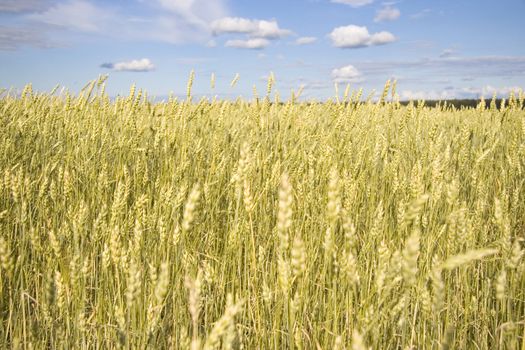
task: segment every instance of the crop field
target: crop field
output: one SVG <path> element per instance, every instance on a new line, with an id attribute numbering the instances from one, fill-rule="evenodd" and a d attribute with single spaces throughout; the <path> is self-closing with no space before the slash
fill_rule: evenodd
<path id="1" fill-rule="evenodd" d="M 429 108 L 421 101 L 403 105 L 396 99 L 395 84 L 388 83 L 376 100 L 349 89 L 327 101 L 308 103 L 296 96 L 280 102 L 269 78 L 267 91 L 246 99 L 191 98 L 193 76 L 188 83 L 187 97 L 156 102 L 133 86 L 128 97 L 108 98 L 104 78 L 93 81 L 76 96 L 65 92 L 36 93 L 29 84 L 20 95 L 2 92 L 0 106 L 0 347 L 19 349 L 353 349 L 525 349 L 525 117 L 523 92 L 508 96 L 501 104 L 482 100 L 476 108 L 456 108 L 445 103 Z"/>

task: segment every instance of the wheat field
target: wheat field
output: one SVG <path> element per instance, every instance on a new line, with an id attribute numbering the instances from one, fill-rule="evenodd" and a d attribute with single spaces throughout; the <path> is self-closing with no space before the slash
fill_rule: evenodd
<path id="1" fill-rule="evenodd" d="M 264 96 L 232 101 L 192 97 L 193 74 L 188 83 L 187 97 L 156 102 L 133 86 L 128 97 L 108 98 L 103 77 L 92 82 L 79 94 L 34 92 L 29 84 L 19 96 L 4 91 L 0 103 L 0 347 L 26 349 L 355 349 L 525 349 L 525 128 L 524 93 L 512 95 L 500 105 L 483 99 L 477 108 L 427 107 L 423 101 L 402 105 L 396 100 L 395 85 L 388 82 L 378 100 L 347 89 L 345 93 L 321 103 L 304 103 L 295 95 L 281 103 L 270 78 Z"/>

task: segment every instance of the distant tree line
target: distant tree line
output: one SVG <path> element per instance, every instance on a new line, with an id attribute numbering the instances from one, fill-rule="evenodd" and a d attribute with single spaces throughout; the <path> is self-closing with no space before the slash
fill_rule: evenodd
<path id="1" fill-rule="evenodd" d="M 453 106 L 457 109 L 460 109 L 462 107 L 469 108 L 474 108 L 478 106 L 481 101 L 480 99 L 453 99 L 451 100 L 425 100 L 425 106 L 434 107 L 439 106 L 437 105 L 444 106 L 446 102 L 446 106 Z M 502 103 L 503 99 L 498 99 L 495 101 L 498 109 L 500 108 Z M 489 108 L 492 100 L 490 99 L 485 99 L 486 107 Z M 400 103 L 403 105 L 408 105 L 411 101 L 401 101 Z M 504 103 L 508 104 L 508 99 L 506 99 Z M 417 101 L 412 101 L 417 105 Z"/>

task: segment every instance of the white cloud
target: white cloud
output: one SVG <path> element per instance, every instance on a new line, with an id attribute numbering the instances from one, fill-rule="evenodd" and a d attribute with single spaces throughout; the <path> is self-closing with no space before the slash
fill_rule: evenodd
<path id="1" fill-rule="evenodd" d="M 400 97 L 401 100 L 440 100 L 453 99 L 454 95 L 449 91 L 446 90 L 442 91 L 421 91 L 405 90 L 401 92 Z"/>
<path id="2" fill-rule="evenodd" d="M 291 31 L 289 30 L 279 28 L 279 27 L 276 21 L 267 21 L 261 20 L 263 21 L 258 21 L 258 29 L 253 33 L 251 33 L 252 36 L 270 39 L 275 39 L 283 37 L 291 34 Z"/>
<path id="3" fill-rule="evenodd" d="M 0 12 L 19 12 L 34 11 L 41 10 L 49 5 L 49 1 L 45 0 L 0 0 Z"/>
<path id="4" fill-rule="evenodd" d="M 195 0 L 157 0 L 160 6 L 167 10 L 179 15 L 183 17 L 188 22 L 195 25 L 207 28 L 210 21 L 226 16 L 228 11 L 223 1 Z"/>
<path id="5" fill-rule="evenodd" d="M 364 81 L 362 74 L 359 70 L 352 65 L 348 65 L 343 67 L 337 68 L 332 70 L 332 79 L 337 83 L 358 83 Z"/>
<path id="6" fill-rule="evenodd" d="M 330 2 L 348 5 L 354 7 L 359 7 L 364 6 L 370 4 L 374 2 L 374 0 L 333 0 Z"/>
<path id="7" fill-rule="evenodd" d="M 357 48 L 371 46 L 382 45 L 393 42 L 397 39 L 395 36 L 389 32 L 384 31 L 376 33 L 370 34 L 367 28 L 363 26 L 349 25 L 350 26 L 336 27 L 329 35 L 335 47 L 344 48 Z"/>
<path id="8" fill-rule="evenodd" d="M 470 92 L 474 94 L 478 97 L 482 96 L 486 97 L 490 97 L 495 94 L 499 97 L 505 97 L 509 96 L 511 92 L 517 94 L 522 88 L 518 86 L 514 86 L 496 87 L 489 85 L 487 85 L 477 89 L 476 88 L 472 89 L 472 88 L 464 91 Z"/>
<path id="9" fill-rule="evenodd" d="M 158 0 L 152 1 L 138 0 L 144 15 L 134 16 L 127 14 L 123 6 L 84 0 L 68 0 L 56 4 L 45 11 L 28 14 L 24 19 L 48 25 L 53 29 L 50 34 L 56 34 L 62 38 L 61 34 L 73 31 L 77 32 L 94 34 L 115 39 L 137 41 L 155 41 L 175 44 L 186 43 L 200 43 L 204 45 L 210 40 L 210 24 L 213 20 L 223 17 L 228 14 L 225 4 L 227 0 L 216 0 L 212 2 L 205 0 Z"/>
<path id="10" fill-rule="evenodd" d="M 142 72 L 146 72 L 154 70 L 155 68 L 154 64 L 147 57 L 142 59 L 112 63 L 106 63 L 101 65 L 102 68 L 106 68 L 111 69 L 115 71 Z"/>
<path id="11" fill-rule="evenodd" d="M 215 35 L 234 33 L 247 34 L 252 37 L 256 38 L 275 39 L 281 38 L 290 34 L 291 34 L 291 30 L 281 29 L 275 20 L 267 21 L 265 20 L 249 19 L 237 17 L 226 17 L 216 20 L 211 23 L 211 29 Z"/>
<path id="12" fill-rule="evenodd" d="M 58 4 L 41 13 L 34 13 L 28 16 L 29 19 L 47 24 L 66 28 L 84 32 L 98 32 L 102 30 L 107 23 L 114 15 L 111 10 L 99 8 L 87 1 L 81 0 L 72 0 L 70 1 Z"/>
<path id="13" fill-rule="evenodd" d="M 400 10 L 390 6 L 388 5 L 378 10 L 374 19 L 374 22 L 393 21 L 399 18 L 401 14 Z"/>
<path id="14" fill-rule="evenodd" d="M 447 58 L 451 57 L 455 54 L 455 50 L 451 49 L 444 49 L 439 56 L 441 58 Z"/>
<path id="15" fill-rule="evenodd" d="M 489 77 L 496 77 L 523 76 L 525 71 L 525 56 L 476 56 L 466 57 L 454 56 L 456 57 L 438 58 L 425 58 L 417 60 L 381 61 L 365 61 L 359 62 L 360 68 L 368 74 L 383 74 L 392 70 L 409 69 L 414 69 L 425 70 L 427 74 L 435 76 L 439 75 L 464 76 L 475 76 L 484 78 Z"/>
<path id="16" fill-rule="evenodd" d="M 15 27 L 7 27 L 0 25 L 0 50 L 6 50 L 6 51 L 19 49 L 17 48 L 27 46 L 33 47 L 44 48 L 53 46 L 45 40 L 45 38 L 39 30 L 35 28 Z"/>
<path id="17" fill-rule="evenodd" d="M 253 39 L 243 40 L 230 40 L 226 41 L 225 46 L 228 47 L 247 49 L 262 49 L 266 47 L 270 44 L 269 40 L 262 38 L 251 38 Z"/>
<path id="18" fill-rule="evenodd" d="M 460 88 L 450 87 L 443 90 L 432 90 L 428 91 L 416 90 L 405 90 L 401 92 L 400 97 L 403 100 L 437 100 L 460 99 L 466 99 L 479 98 L 483 96 L 486 98 L 491 98 L 495 93 L 497 97 L 502 98 L 508 97 L 511 92 L 517 93 L 522 89 L 518 86 L 502 87 L 496 87 L 487 85 L 480 88 L 476 87 L 462 87 Z"/>
<path id="19" fill-rule="evenodd" d="M 433 10 L 426 8 L 428 9 L 423 9 L 422 11 L 415 13 L 411 15 L 410 14 L 410 18 L 415 19 L 420 19 L 425 17 L 429 15 L 432 11 Z"/>
<path id="20" fill-rule="evenodd" d="M 297 39 L 296 38 L 295 44 L 298 45 L 306 45 L 311 44 L 317 41 L 317 38 L 315 37 L 301 37 Z"/>
<path id="21" fill-rule="evenodd" d="M 214 21 L 211 25 L 211 28 L 216 35 L 227 33 L 250 33 L 257 30 L 257 26 L 256 21 L 248 19 L 236 17 L 226 17 Z"/>

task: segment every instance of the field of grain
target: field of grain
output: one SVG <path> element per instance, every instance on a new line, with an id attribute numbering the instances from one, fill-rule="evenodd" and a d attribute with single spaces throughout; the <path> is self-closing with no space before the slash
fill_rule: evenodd
<path id="1" fill-rule="evenodd" d="M 1 348 L 42 349 L 128 348 L 133 349 L 525 349 L 525 118 L 523 93 L 509 97 L 503 105 L 482 101 L 477 108 L 427 107 L 421 102 L 401 106 L 395 98 L 395 86 L 386 85 L 381 98 L 373 100 L 352 90 L 323 103 L 307 103 L 295 98 L 279 103 L 270 78 L 263 96 L 242 100 L 192 99 L 190 78 L 187 98 L 155 103 L 133 87 L 128 97 L 111 99 L 104 93 L 104 80 L 94 81 L 78 95 L 33 92 L 29 84 L 18 97 L 4 92 L 0 99 L 0 338 Z"/>

